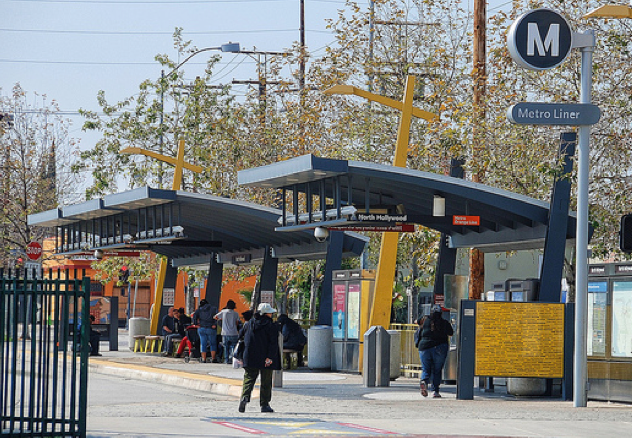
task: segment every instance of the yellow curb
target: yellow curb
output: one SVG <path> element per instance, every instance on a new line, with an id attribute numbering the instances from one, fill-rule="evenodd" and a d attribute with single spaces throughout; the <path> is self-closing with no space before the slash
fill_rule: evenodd
<path id="1" fill-rule="evenodd" d="M 241 397 L 242 384 L 242 380 L 218 377 L 206 374 L 197 374 L 133 364 L 124 364 L 110 361 L 91 358 L 89 365 L 90 370 L 97 373 L 153 381 L 160 381 L 164 383 L 223 395 L 228 395 L 237 397 Z M 252 396 L 259 397 L 259 389 L 254 389 Z"/>

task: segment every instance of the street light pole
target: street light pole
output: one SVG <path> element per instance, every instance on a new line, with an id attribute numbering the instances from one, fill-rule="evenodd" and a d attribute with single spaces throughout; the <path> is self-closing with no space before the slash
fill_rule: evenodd
<path id="1" fill-rule="evenodd" d="M 167 76 L 169 76 L 180 68 L 184 64 L 192 58 L 200 53 L 206 52 L 207 51 L 218 50 L 222 52 L 236 53 L 240 51 L 240 46 L 238 42 L 236 43 L 229 42 L 218 47 L 211 47 L 200 49 L 196 51 L 191 54 L 176 66 Z"/>

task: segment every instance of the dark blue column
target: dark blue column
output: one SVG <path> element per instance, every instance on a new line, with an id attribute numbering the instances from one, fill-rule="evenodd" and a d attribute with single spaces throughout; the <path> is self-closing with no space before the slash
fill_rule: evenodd
<path id="1" fill-rule="evenodd" d="M 211 305 L 218 309 L 219 309 L 221 293 L 223 270 L 223 264 L 218 262 L 217 261 L 217 254 L 212 253 L 209 267 L 208 276 L 205 293 L 205 298 Z"/>
<path id="2" fill-rule="evenodd" d="M 278 259 L 271 256 L 271 248 L 266 247 L 265 253 L 259 280 L 256 285 L 252 305 L 253 309 L 256 309 L 261 300 L 261 291 L 276 291 L 276 284 L 278 272 Z"/>
<path id="3" fill-rule="evenodd" d="M 332 322 L 332 287 L 333 271 L 341 269 L 342 263 L 342 257 L 344 234 L 342 231 L 331 231 L 328 240 L 328 244 L 324 277 L 322 284 L 318 315 L 316 325 L 327 325 L 331 326 Z"/>
<path id="4" fill-rule="evenodd" d="M 447 234 L 441 233 L 439 250 L 436 268 L 433 292 L 434 296 L 444 294 L 444 276 L 447 274 L 454 274 L 456 266 L 457 248 L 450 248 L 447 246 L 448 238 Z M 461 178 L 465 177 L 463 168 L 464 160 L 452 159 L 450 167 L 450 177 Z"/>
<path id="5" fill-rule="evenodd" d="M 457 372 L 457 400 L 472 400 L 474 395 L 475 348 L 476 318 L 476 301 L 462 300 L 460 308 L 458 335 L 459 337 L 459 348 Z"/>
<path id="6" fill-rule="evenodd" d="M 564 165 L 562 174 L 557 177 L 554 184 L 549 215 L 549 222 L 546 235 L 540 284 L 539 301 L 543 302 L 560 303 L 561 285 L 564 264 L 571 186 L 570 176 L 573 164 L 572 159 L 575 153 L 577 134 L 573 132 L 561 133 L 560 144 L 560 152 L 564 157 Z"/>

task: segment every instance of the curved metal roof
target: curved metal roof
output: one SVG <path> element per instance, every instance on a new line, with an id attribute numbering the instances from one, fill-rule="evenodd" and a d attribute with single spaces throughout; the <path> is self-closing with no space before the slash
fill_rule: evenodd
<path id="1" fill-rule="evenodd" d="M 508 191 L 444 175 L 397 167 L 356 161 L 338 160 L 306 155 L 297 158 L 258 168 L 241 171 L 237 175 L 240 185 L 248 186 L 281 188 L 317 196 L 322 189 L 326 198 L 339 199 L 342 206 L 355 206 L 358 213 L 380 209 L 407 214 L 407 222 L 412 222 L 448 234 L 451 247 L 476 247 L 484 251 L 493 252 L 509 250 L 540 248 L 544 246 L 550 207 L 549 203 Z M 349 226 L 358 222 L 337 216 L 330 222 L 325 221 L 302 223 L 296 220 L 299 225 L 289 225 L 279 229 L 287 231 L 298 230 L 318 226 L 338 225 Z M 455 225 L 452 217 L 458 215 L 480 217 L 480 226 Z M 445 198 L 445 217 L 433 216 L 433 202 L 435 195 Z M 576 217 L 570 212 L 567 227 L 567 239 L 574 239 L 576 230 Z M 296 212 L 290 212 L 287 216 L 291 219 Z"/>
<path id="2" fill-rule="evenodd" d="M 282 261 L 321 259 L 326 256 L 327 242 L 317 242 L 311 229 L 296 233 L 282 233 L 275 231 L 280 214 L 280 210 L 242 201 L 209 195 L 142 187 L 137 189 L 107 196 L 103 198 L 31 215 L 27 218 L 30 226 L 58 227 L 58 253 L 69 255 L 90 252 L 96 249 L 109 250 L 128 248 L 147 249 L 172 257 L 174 266 L 199 265 L 209 265 L 211 254 L 217 253 L 221 263 L 257 263 L 263 260 L 264 251 L 268 248 L 273 256 Z M 360 255 L 369 239 L 356 233 L 345 232 L 343 257 Z"/>

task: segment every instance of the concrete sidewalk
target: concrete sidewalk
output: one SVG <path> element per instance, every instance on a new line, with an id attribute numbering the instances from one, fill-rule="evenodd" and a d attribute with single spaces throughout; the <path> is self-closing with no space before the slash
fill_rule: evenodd
<path id="1" fill-rule="evenodd" d="M 302 369 L 282 372 L 282 386 L 273 388 L 274 419 L 277 423 L 312 421 L 315 417 L 335 420 L 336 424 L 361 424 L 367 434 L 352 435 L 347 431 L 343 432 L 348 436 L 430 436 L 563 437 L 618 437 L 632 435 L 632 406 L 590 401 L 587 408 L 574 408 L 572 403 L 556 398 L 534 397 L 515 397 L 507 394 L 503 386 L 497 386 L 494 394 L 475 389 L 474 401 L 456 400 L 456 386 L 450 385 L 442 386 L 442 399 L 420 397 L 418 379 L 401 377 L 391 382 L 389 387 L 364 387 L 361 375 Z M 243 371 L 226 364 L 204 364 L 192 359 L 189 364 L 180 359 L 163 357 L 157 353 L 135 353 L 129 350 L 126 331 L 120 330 L 119 351 L 109 353 L 105 342 L 101 357 L 91 357 L 89 367 L 91 373 L 158 382 L 173 386 L 216 394 L 225 401 L 214 403 L 215 418 L 208 420 L 217 422 L 223 418 L 230 418 L 230 423 L 241 424 L 245 428 L 240 432 L 225 436 L 249 436 L 246 418 L 251 421 L 265 415 L 249 412 L 247 418 L 235 412 L 241 389 Z M 331 436 L 340 435 L 343 431 L 330 430 Z M 311 435 L 297 430 L 287 435 L 298 434 Z"/>

